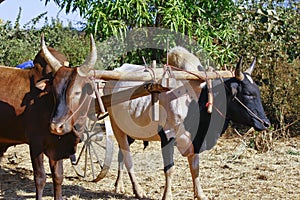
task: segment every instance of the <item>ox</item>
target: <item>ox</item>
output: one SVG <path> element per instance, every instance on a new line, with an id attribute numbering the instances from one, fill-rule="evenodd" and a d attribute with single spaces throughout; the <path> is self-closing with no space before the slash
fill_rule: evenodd
<path id="1" fill-rule="evenodd" d="M 31 160 L 34 174 L 34 178 L 36 190 L 36 199 L 42 199 L 43 191 L 46 181 L 46 176 L 44 168 L 43 159 L 45 154 L 49 159 L 54 189 L 54 199 L 62 199 L 62 194 L 61 187 L 63 179 L 63 158 L 67 158 L 71 155 L 75 153 L 77 143 L 79 142 L 86 111 L 91 101 L 90 95 L 93 91 L 92 85 L 87 77 L 79 74 L 85 74 L 86 70 L 94 67 L 97 58 L 97 54 L 94 40 L 91 35 L 91 51 L 85 62 L 79 67 L 70 68 L 65 66 L 67 61 L 66 57 L 54 49 L 46 47 L 43 35 L 41 42 L 41 49 L 36 56 L 34 60 L 34 67 L 30 69 L 26 70 L 2 66 L 0 68 L 0 108 L 1 112 L 0 117 L 0 157 L 10 146 L 25 143 L 29 145 Z M 65 114 L 65 106 L 68 106 L 68 118 L 64 118 Z M 65 103 L 72 101 L 70 104 Z"/>
<path id="2" fill-rule="evenodd" d="M 145 193 L 139 184 L 134 173 L 129 144 L 126 136 L 149 141 L 161 141 L 162 153 L 164 165 L 164 170 L 166 179 L 163 199 L 172 199 L 171 185 L 174 168 L 173 155 L 175 144 L 183 156 L 187 156 L 193 181 L 194 195 L 196 199 L 207 199 L 200 185 L 199 178 L 199 153 L 212 148 L 220 136 L 225 130 L 230 121 L 252 126 L 257 130 L 266 130 L 270 123 L 265 115 L 260 98 L 259 89 L 253 81 L 250 75 L 254 68 L 255 60 L 245 72 L 241 72 L 242 60 L 240 60 L 237 65 L 235 72 L 235 77 L 221 81 L 213 81 L 213 90 L 215 99 L 213 111 L 210 115 L 206 110 L 207 94 L 207 89 L 205 85 L 202 93 L 198 81 L 176 81 L 176 88 L 164 93 L 159 94 L 160 111 L 159 114 L 159 121 L 152 121 L 152 111 L 151 96 L 146 96 L 115 105 L 108 108 L 109 113 L 113 130 L 123 156 L 121 156 L 127 169 L 133 188 L 134 193 L 137 197 L 141 198 L 145 197 Z M 192 54 L 188 55 L 188 60 L 185 56 L 187 51 L 181 47 L 176 47 L 168 54 L 169 63 L 185 70 L 194 70 L 201 69 L 200 61 L 193 58 Z M 109 81 L 104 88 L 104 93 L 109 93 L 116 92 L 137 85 L 142 84 L 141 82 Z M 144 68 L 135 65 L 125 64 L 116 70 L 125 73 L 131 73 L 142 72 Z M 122 175 L 123 173 L 123 162 L 119 162 L 119 166 L 118 177 L 116 181 L 116 191 L 124 192 Z M 191 58 L 192 62 L 188 62 Z"/>

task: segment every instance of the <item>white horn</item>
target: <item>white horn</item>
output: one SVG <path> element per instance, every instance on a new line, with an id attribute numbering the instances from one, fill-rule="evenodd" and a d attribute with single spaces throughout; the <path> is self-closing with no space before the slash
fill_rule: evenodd
<path id="1" fill-rule="evenodd" d="M 256 57 L 255 57 L 250 66 L 245 72 L 245 73 L 249 73 L 247 74 L 251 75 L 254 69 L 254 68 L 256 61 Z"/>
<path id="2" fill-rule="evenodd" d="M 54 71 L 54 72 L 58 71 L 58 70 L 62 65 L 51 53 L 48 49 L 46 45 L 45 46 L 44 35 L 42 32 L 41 39 L 41 48 L 44 55 L 47 63 L 51 66 Z"/>
<path id="3" fill-rule="evenodd" d="M 77 72 L 78 72 L 80 76 L 87 76 L 90 70 L 93 69 L 96 63 L 97 59 L 97 51 L 95 42 L 92 33 L 90 36 L 90 53 L 88 57 L 87 57 L 85 61 L 82 65 L 78 67 Z"/>

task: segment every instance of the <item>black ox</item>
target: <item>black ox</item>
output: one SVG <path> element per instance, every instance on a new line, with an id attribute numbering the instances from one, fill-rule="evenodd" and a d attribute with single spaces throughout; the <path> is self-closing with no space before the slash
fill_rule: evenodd
<path id="1" fill-rule="evenodd" d="M 201 92 L 198 102 L 194 104 L 190 104 L 187 116 L 184 120 L 184 125 L 192 134 L 194 150 L 194 155 L 189 158 L 190 169 L 193 178 L 194 192 L 196 198 L 201 199 L 207 199 L 207 198 L 202 191 L 199 180 L 199 154 L 203 151 L 211 149 L 216 143 L 221 134 L 225 132 L 230 122 L 241 124 L 251 127 L 258 131 L 266 130 L 270 126 L 270 122 L 266 116 L 261 101 L 259 89 L 251 77 L 251 74 L 255 65 L 256 60 L 255 58 L 249 68 L 245 71 L 241 73 L 242 63 L 242 58 L 240 58 L 235 71 L 235 77 L 227 79 L 214 80 L 212 89 L 213 97 L 213 113 L 207 113 L 208 101 L 208 88 L 206 84 Z M 194 112 L 195 107 L 199 108 L 199 120 L 195 121 Z M 166 140 L 164 145 L 167 144 Z M 163 156 L 167 158 L 169 156 Z M 173 162 L 173 160 L 168 162 Z"/>

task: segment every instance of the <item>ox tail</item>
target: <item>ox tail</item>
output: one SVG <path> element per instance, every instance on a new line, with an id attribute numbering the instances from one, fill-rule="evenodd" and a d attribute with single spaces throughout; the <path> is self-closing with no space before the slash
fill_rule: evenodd
<path id="1" fill-rule="evenodd" d="M 144 150 L 143 148 L 144 151 L 148 146 L 149 144 L 149 141 L 143 141 L 144 146 Z"/>

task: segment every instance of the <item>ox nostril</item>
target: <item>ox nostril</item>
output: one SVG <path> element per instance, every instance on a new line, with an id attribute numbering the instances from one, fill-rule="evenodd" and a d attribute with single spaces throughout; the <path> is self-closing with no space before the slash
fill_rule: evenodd
<path id="1" fill-rule="evenodd" d="M 51 128 L 51 132 L 61 134 L 63 132 L 64 128 L 64 124 L 62 123 L 57 123 L 59 124 L 55 123 L 51 123 L 50 128 Z"/>
<path id="2" fill-rule="evenodd" d="M 64 129 L 64 125 L 62 124 L 57 124 L 57 125 L 56 129 L 57 133 L 62 133 Z"/>
<path id="3" fill-rule="evenodd" d="M 269 128 L 271 125 L 269 121 L 264 121 L 263 124 L 266 128 Z"/>
<path id="4" fill-rule="evenodd" d="M 58 129 L 63 129 L 63 124 L 59 124 L 58 127 Z"/>

